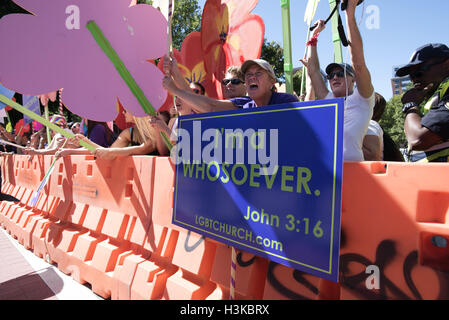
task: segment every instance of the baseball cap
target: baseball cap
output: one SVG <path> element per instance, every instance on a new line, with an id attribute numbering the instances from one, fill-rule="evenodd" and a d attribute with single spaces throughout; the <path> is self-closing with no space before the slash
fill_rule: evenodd
<path id="1" fill-rule="evenodd" d="M 260 66 L 262 68 L 267 71 L 271 78 L 272 77 L 273 79 L 277 79 L 273 69 L 271 65 L 265 60 L 261 59 L 256 59 L 252 60 L 247 60 L 242 64 L 241 69 L 242 73 L 245 74 L 246 74 L 246 72 L 249 68 L 250 67 L 255 64 Z"/>
<path id="2" fill-rule="evenodd" d="M 352 66 L 346 63 L 332 63 L 328 65 L 325 70 L 327 75 L 329 75 L 334 68 L 339 67 L 343 69 L 344 71 L 346 68 L 346 73 L 353 77 L 356 75 Z"/>
<path id="3" fill-rule="evenodd" d="M 433 44 L 427 44 L 415 50 L 410 59 L 409 63 L 403 66 L 396 71 L 396 77 L 402 77 L 410 74 L 410 68 L 435 58 L 449 58 L 449 49 L 446 45 L 439 43 L 435 43 Z"/>

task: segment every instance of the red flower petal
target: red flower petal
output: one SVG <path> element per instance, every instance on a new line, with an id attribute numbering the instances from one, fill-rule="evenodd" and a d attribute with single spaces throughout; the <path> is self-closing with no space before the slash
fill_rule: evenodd
<path id="1" fill-rule="evenodd" d="M 208 0 L 205 5 L 202 18 L 201 35 L 201 41 L 204 53 L 205 68 L 208 74 L 213 76 L 213 80 L 220 96 L 222 90 L 220 82 L 223 78 L 228 67 L 234 65 L 239 66 L 246 60 L 251 59 L 255 59 L 260 57 L 264 34 L 264 24 L 262 19 L 258 15 L 250 14 L 259 0 L 238 1 L 240 0 Z"/>

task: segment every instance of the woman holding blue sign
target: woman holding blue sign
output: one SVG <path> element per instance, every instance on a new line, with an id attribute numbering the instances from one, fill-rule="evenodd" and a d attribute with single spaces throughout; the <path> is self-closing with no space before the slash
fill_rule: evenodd
<path id="1" fill-rule="evenodd" d="M 195 111 L 199 113 L 232 110 L 240 108 L 244 108 L 279 104 L 291 102 L 298 102 L 298 99 L 293 95 L 286 93 L 278 93 L 275 89 L 276 78 L 273 70 L 271 66 L 266 60 L 259 59 L 249 60 L 244 62 L 241 69 L 244 75 L 245 83 L 248 94 L 248 97 L 242 97 L 232 98 L 228 100 L 219 100 L 204 96 L 199 96 L 189 91 L 178 87 L 171 76 L 166 76 L 163 81 L 163 87 L 173 95 L 177 96 L 186 101 L 193 106 Z"/>

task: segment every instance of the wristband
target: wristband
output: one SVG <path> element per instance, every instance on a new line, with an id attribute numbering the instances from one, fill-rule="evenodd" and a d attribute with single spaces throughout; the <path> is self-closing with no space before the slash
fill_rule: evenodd
<path id="1" fill-rule="evenodd" d="M 318 41 L 317 39 L 319 35 L 319 33 L 315 34 L 306 44 L 306 46 L 317 46 L 317 41 Z"/>
<path id="2" fill-rule="evenodd" d="M 415 113 L 419 115 L 420 117 L 421 115 L 421 114 L 419 110 L 414 108 L 409 108 L 405 113 L 406 116 L 411 113 Z"/>
<path id="3" fill-rule="evenodd" d="M 408 110 L 409 110 L 414 107 L 418 107 L 418 105 L 414 102 L 408 102 L 403 105 L 402 111 L 404 114 L 408 112 Z"/>

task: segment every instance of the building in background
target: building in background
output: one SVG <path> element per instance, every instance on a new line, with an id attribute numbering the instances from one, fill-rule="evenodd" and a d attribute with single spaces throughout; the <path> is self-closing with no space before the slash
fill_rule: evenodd
<path id="1" fill-rule="evenodd" d="M 413 83 L 412 82 L 409 76 L 401 77 L 396 77 L 396 72 L 400 67 L 401 66 L 396 66 L 394 67 L 393 68 L 393 77 L 391 81 L 393 96 L 402 94 L 406 91 L 407 91 L 408 86 Z"/>

